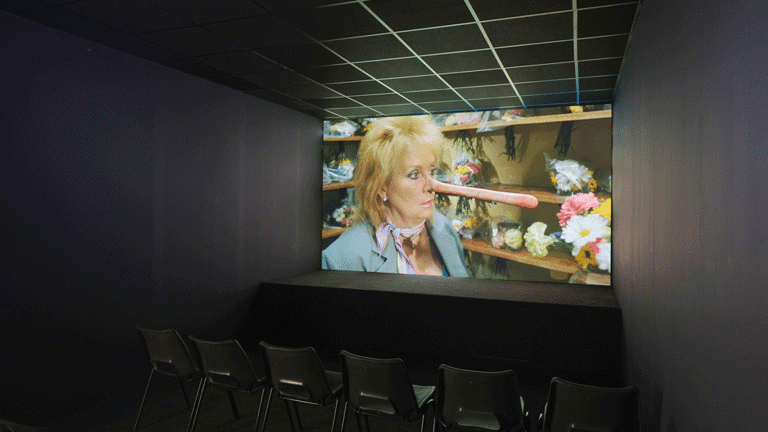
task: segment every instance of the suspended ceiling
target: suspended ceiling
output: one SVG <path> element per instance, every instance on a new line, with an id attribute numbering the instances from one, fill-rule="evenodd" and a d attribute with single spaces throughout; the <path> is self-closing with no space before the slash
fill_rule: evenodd
<path id="1" fill-rule="evenodd" d="M 355 1 L 305 0 L 3 0 L 0 7 L 8 12 L 222 85 L 326 120 L 413 114 L 612 103 L 613 94 L 633 25 L 643 1 L 599 0 L 361 0 Z"/>

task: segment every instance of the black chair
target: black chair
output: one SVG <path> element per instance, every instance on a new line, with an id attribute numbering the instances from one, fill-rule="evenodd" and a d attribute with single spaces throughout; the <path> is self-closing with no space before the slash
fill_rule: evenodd
<path id="1" fill-rule="evenodd" d="M 292 430 L 295 430 L 290 407 L 289 401 L 293 403 L 299 429 L 303 431 L 296 402 L 320 406 L 326 406 L 335 401 L 331 432 L 334 432 L 339 402 L 342 396 L 343 378 L 341 373 L 325 370 L 315 350 L 311 347 L 293 348 L 274 346 L 262 341 L 260 347 L 267 375 L 267 380 L 270 386 L 269 396 L 265 413 L 263 431 L 266 427 L 267 417 L 273 392 L 277 391 L 279 397 L 284 400 L 288 414 Z"/>
<path id="2" fill-rule="evenodd" d="M 258 430 L 259 420 L 266 387 L 266 378 L 258 375 L 251 360 L 237 340 L 215 341 L 208 341 L 190 336 L 197 348 L 200 356 L 205 376 L 198 394 L 188 428 L 188 432 L 192 432 L 195 427 L 206 386 L 209 385 L 226 390 L 235 418 L 240 418 L 234 398 L 233 392 L 251 394 L 261 389 L 261 394 L 255 422 L 255 430 Z"/>
<path id="3" fill-rule="evenodd" d="M 344 431 L 347 409 L 350 404 L 358 417 L 358 428 L 362 430 L 359 414 L 363 415 L 367 424 L 367 416 L 376 416 L 408 422 L 421 418 L 421 431 L 423 432 L 427 408 L 433 405 L 434 386 L 412 385 L 402 360 L 398 358 L 388 359 L 376 359 L 353 354 L 346 351 L 341 351 L 341 360 L 345 401 L 345 406 L 341 424 L 341 432 Z"/>
<path id="4" fill-rule="evenodd" d="M 488 372 L 459 369 L 444 364 L 439 367 L 435 418 L 433 422 L 433 430 L 444 430 L 493 431 L 502 431 L 515 432 L 529 430 L 529 417 L 525 412 L 523 398 L 518 395 L 516 377 L 513 371 Z"/>
<path id="5" fill-rule="evenodd" d="M 539 430 L 543 432 L 577 431 L 582 432 L 640 432 L 639 417 L 638 392 L 636 387 L 613 388 L 592 386 L 570 382 L 555 376 L 550 383 L 548 399 L 544 411 L 539 420 Z"/>
<path id="6" fill-rule="evenodd" d="M 184 382 L 202 378 L 202 373 L 195 359 L 191 354 L 186 344 L 177 331 L 173 329 L 155 330 L 138 327 L 136 328 L 143 343 L 152 368 L 133 429 L 137 429 L 153 377 L 157 373 L 179 379 L 187 405 L 191 407 Z M 198 384 L 198 392 L 201 385 Z"/>

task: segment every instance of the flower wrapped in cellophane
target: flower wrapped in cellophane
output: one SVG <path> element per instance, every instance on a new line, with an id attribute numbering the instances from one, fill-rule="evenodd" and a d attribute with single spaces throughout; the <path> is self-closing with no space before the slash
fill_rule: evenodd
<path id="1" fill-rule="evenodd" d="M 561 207 L 561 211 L 558 215 L 559 223 L 563 228 L 561 240 L 570 245 L 572 254 L 583 270 L 596 269 L 611 272 L 611 198 L 607 199 L 601 202 L 591 192 L 589 194 L 576 194 L 568 198 Z"/>
<path id="2" fill-rule="evenodd" d="M 545 154 L 545 161 L 546 167 L 550 174 L 550 178 L 558 193 L 563 194 L 593 191 L 597 190 L 597 183 L 593 178 L 593 171 L 584 165 L 574 160 L 559 160 L 552 158 Z"/>

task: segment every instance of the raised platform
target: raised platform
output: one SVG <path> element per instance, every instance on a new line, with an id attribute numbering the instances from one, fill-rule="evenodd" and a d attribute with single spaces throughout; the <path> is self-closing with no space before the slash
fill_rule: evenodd
<path id="1" fill-rule="evenodd" d="M 545 388 L 553 376 L 599 385 L 623 385 L 623 376 L 621 311 L 610 287 L 487 280 L 331 271 L 317 271 L 263 282 L 255 295 L 251 314 L 241 326 L 237 336 L 241 343 L 256 343 L 260 340 L 291 346 L 314 346 L 326 361 L 337 361 L 341 349 L 374 357 L 399 357 L 412 367 L 430 374 L 442 363 L 469 369 L 491 370 L 514 369 L 520 378 L 536 384 L 531 387 Z"/>

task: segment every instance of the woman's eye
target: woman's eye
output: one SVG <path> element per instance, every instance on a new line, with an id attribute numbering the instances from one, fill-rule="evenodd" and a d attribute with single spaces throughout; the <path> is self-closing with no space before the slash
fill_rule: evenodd
<path id="1" fill-rule="evenodd" d="M 430 168 L 429 174 L 431 177 L 435 177 L 435 176 L 437 172 L 437 168 L 432 168 L 431 170 Z"/>
<path id="2" fill-rule="evenodd" d="M 418 179 L 419 175 L 420 174 L 416 171 L 413 172 L 409 174 L 409 178 L 414 179 Z"/>

